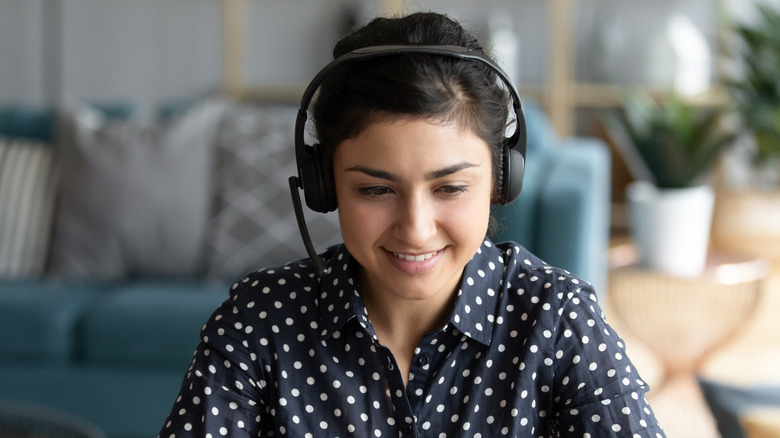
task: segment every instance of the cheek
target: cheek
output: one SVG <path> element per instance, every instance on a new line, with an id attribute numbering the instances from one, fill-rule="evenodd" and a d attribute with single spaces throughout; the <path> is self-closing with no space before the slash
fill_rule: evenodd
<path id="1" fill-rule="evenodd" d="M 490 206 L 489 197 L 485 200 L 481 200 L 464 205 L 454 209 L 449 209 L 445 214 L 441 215 L 443 223 L 445 223 L 449 233 L 456 235 L 479 240 L 481 242 L 487 230 L 490 217 Z"/>
<path id="2" fill-rule="evenodd" d="M 480 185 L 480 189 L 474 188 L 480 193 L 472 193 L 469 199 L 451 204 L 445 204 L 442 209 L 437 215 L 439 218 L 439 225 L 446 230 L 447 234 L 454 239 L 462 241 L 470 241 L 480 246 L 486 234 L 490 218 L 490 196 L 491 184 Z"/>
<path id="3" fill-rule="evenodd" d="M 377 236 L 386 225 L 385 215 L 381 209 L 364 206 L 360 207 L 355 205 L 348 204 L 346 205 L 340 205 L 337 211 L 339 215 L 339 221 L 341 229 L 341 233 L 345 243 L 358 242 L 365 242 Z"/>

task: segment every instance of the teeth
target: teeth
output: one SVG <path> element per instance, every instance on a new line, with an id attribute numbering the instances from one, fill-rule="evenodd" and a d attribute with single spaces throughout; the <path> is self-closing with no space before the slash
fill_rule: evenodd
<path id="1" fill-rule="evenodd" d="M 415 262 L 420 262 L 431 258 L 437 253 L 435 252 L 430 253 L 419 255 L 409 255 L 397 253 L 392 253 L 397 257 L 402 259 L 406 261 Z"/>

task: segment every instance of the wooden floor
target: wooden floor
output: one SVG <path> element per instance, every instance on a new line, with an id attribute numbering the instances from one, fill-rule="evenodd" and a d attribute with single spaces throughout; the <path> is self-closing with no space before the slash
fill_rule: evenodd
<path id="1" fill-rule="evenodd" d="M 759 303 L 749 320 L 725 343 L 709 354 L 699 369 L 699 376 L 736 385 L 780 385 L 780 315 L 780 261 L 770 262 L 771 273 L 764 283 Z M 670 378 L 663 364 L 653 352 L 628 330 L 610 302 L 608 293 L 603 307 L 610 323 L 626 341 L 628 354 L 643 377 L 652 388 L 647 397 L 670 438 L 718 438 L 715 422 L 708 410 L 693 379 Z"/>

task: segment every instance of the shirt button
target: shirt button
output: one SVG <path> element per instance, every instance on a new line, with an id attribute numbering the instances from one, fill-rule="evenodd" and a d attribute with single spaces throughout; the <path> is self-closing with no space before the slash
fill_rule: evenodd
<path id="1" fill-rule="evenodd" d="M 401 429 L 402 433 L 407 435 L 412 433 L 413 429 L 413 428 L 412 424 L 404 422 L 401 427 Z"/>
<path id="2" fill-rule="evenodd" d="M 418 356 L 417 360 L 416 361 L 418 366 L 423 367 L 429 364 L 428 358 L 425 356 Z"/>

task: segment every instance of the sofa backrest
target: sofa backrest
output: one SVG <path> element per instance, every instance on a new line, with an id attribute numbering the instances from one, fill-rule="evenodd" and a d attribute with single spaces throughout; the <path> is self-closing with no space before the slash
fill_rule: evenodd
<path id="1" fill-rule="evenodd" d="M 0 108 L 0 136 L 12 138 L 20 138 L 48 143 L 52 142 L 54 137 L 55 123 L 55 112 L 51 109 L 41 107 L 23 106 L 4 106 Z"/>
<path id="2" fill-rule="evenodd" d="M 22 105 L 0 105 L 0 137 L 18 138 L 46 143 L 51 143 L 55 140 L 57 116 L 55 108 L 46 106 Z M 135 105 L 124 103 L 95 103 L 91 105 L 111 119 L 122 120 L 131 117 L 137 110 Z"/>

